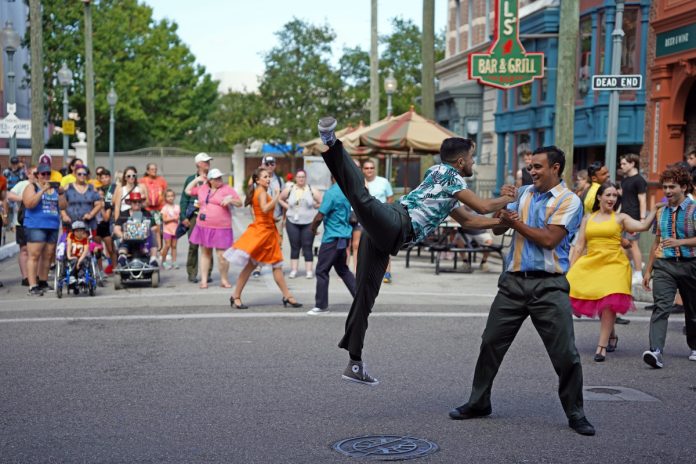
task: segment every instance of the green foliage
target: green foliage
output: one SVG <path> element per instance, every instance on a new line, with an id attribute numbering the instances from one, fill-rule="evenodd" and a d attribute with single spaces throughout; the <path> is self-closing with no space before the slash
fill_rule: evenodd
<path id="1" fill-rule="evenodd" d="M 177 25 L 166 20 L 154 21 L 150 7 L 135 0 L 101 0 L 92 4 L 93 32 L 93 55 L 95 78 L 95 107 L 97 134 L 96 146 L 98 151 L 106 151 L 108 147 L 109 108 L 105 98 L 112 81 L 119 98 L 116 107 L 116 138 L 117 150 L 128 150 L 150 145 L 192 145 L 192 135 L 213 109 L 217 96 L 217 86 L 202 66 L 196 65 L 194 56 L 177 35 Z M 84 67 L 84 7 L 82 1 L 43 2 L 45 88 L 47 104 L 47 121 L 59 124 L 62 118 L 62 89 L 55 78 L 63 60 L 73 72 L 74 82 L 70 90 L 70 108 L 76 108 L 83 119 L 85 114 Z M 77 125 L 84 131 L 84 119 Z"/>

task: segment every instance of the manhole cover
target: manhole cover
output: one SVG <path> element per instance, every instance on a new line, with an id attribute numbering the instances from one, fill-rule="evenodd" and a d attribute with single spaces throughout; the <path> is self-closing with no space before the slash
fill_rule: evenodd
<path id="1" fill-rule="evenodd" d="M 621 393 L 621 391 L 616 389 L 608 388 L 597 387 L 595 388 L 587 388 L 587 391 L 594 393 L 603 394 L 613 395 L 617 395 Z"/>
<path id="2" fill-rule="evenodd" d="M 351 457 L 373 460 L 390 461 L 412 459 L 421 457 L 435 452 L 440 448 L 433 442 L 423 439 L 405 436 L 389 435 L 374 435 L 345 439 L 337 442 L 331 447 L 342 454 Z"/>

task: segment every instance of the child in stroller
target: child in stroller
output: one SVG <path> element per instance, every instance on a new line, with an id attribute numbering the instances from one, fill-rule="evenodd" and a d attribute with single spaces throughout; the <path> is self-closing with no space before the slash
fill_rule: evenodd
<path id="1" fill-rule="evenodd" d="M 86 228 L 86 224 L 81 221 L 74 221 L 71 226 L 71 230 L 67 236 L 66 258 L 68 266 L 66 270 L 69 277 L 69 285 L 74 285 L 80 281 L 84 281 L 85 275 L 85 269 L 89 260 L 87 258 L 90 252 L 89 241 L 89 237 Z"/>
<path id="2" fill-rule="evenodd" d="M 99 254 L 101 249 L 96 243 L 90 242 L 86 224 L 81 221 L 75 221 L 71 224 L 70 231 L 64 237 L 59 244 L 56 251 L 56 258 L 55 291 L 58 298 L 62 297 L 64 287 L 76 295 L 80 293 L 89 293 L 90 296 L 94 296 L 98 280 L 95 255 Z"/>
<path id="3" fill-rule="evenodd" d="M 129 255 L 137 258 L 149 256 L 149 267 L 158 269 L 157 251 L 161 246 L 158 228 L 149 212 L 142 210 L 143 198 L 140 192 L 131 192 L 125 201 L 131 206 L 127 211 L 122 213 L 114 225 L 114 236 L 120 240 L 117 263 L 119 268 L 124 269 L 129 267 Z"/>

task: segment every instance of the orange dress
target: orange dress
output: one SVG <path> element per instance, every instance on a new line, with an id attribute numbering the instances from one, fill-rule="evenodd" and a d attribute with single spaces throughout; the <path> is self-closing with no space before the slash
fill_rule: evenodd
<path id="1" fill-rule="evenodd" d="M 260 187 L 255 190 L 252 201 L 252 207 L 254 214 L 254 220 L 234 244 L 223 256 L 234 265 L 245 266 L 250 259 L 255 263 L 264 264 L 270 264 L 275 267 L 282 265 L 283 259 L 279 232 L 276 227 L 274 219 L 274 208 L 264 213 L 260 205 L 259 196 L 264 189 Z"/>

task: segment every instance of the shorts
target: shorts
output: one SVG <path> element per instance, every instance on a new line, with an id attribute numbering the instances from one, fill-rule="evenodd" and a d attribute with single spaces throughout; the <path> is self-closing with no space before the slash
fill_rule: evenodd
<path id="1" fill-rule="evenodd" d="M 112 236 L 111 235 L 111 226 L 110 222 L 101 222 L 97 224 L 96 232 L 96 236 L 103 238 Z"/>
<path id="2" fill-rule="evenodd" d="M 165 232 L 163 232 L 163 239 L 166 240 L 177 240 L 177 239 L 176 235 L 169 234 Z"/>
<path id="3" fill-rule="evenodd" d="M 58 240 L 58 229 L 34 228 L 25 228 L 24 230 L 26 238 L 27 243 L 49 243 L 56 244 Z"/>
<path id="4" fill-rule="evenodd" d="M 355 232 L 362 232 L 363 230 L 363 229 L 362 225 L 358 222 L 353 225 L 352 226 L 352 231 Z"/>
<path id="5" fill-rule="evenodd" d="M 470 234 L 466 233 L 464 234 L 466 239 L 469 243 L 474 243 L 479 246 L 486 246 L 487 243 L 492 245 L 493 239 L 492 235 L 488 232 L 484 232 L 479 234 Z"/>
<path id="6" fill-rule="evenodd" d="M 16 226 L 15 229 L 15 240 L 17 244 L 21 247 L 22 246 L 26 246 L 27 242 L 25 231 L 23 226 Z"/>
<path id="7" fill-rule="evenodd" d="M 631 242 L 638 241 L 640 237 L 640 233 L 638 232 L 633 233 L 624 231 L 622 233 L 622 238 L 631 241 Z"/>

